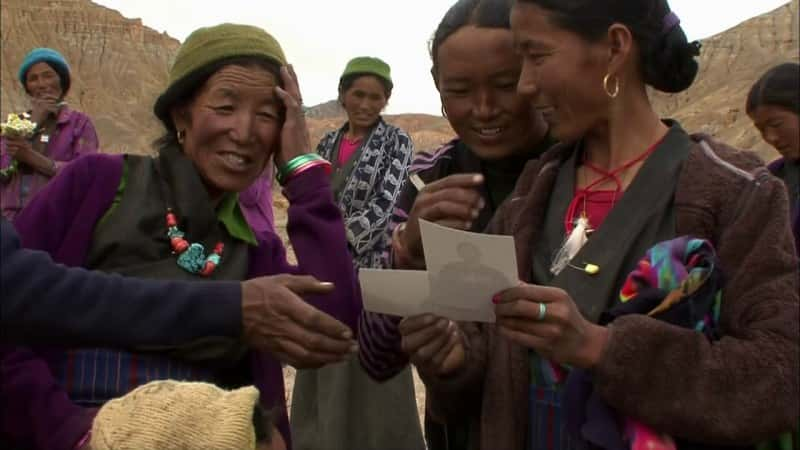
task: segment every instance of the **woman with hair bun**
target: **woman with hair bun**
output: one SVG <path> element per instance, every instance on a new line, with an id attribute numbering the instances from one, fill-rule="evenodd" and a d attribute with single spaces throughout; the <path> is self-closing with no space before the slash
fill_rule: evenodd
<path id="1" fill-rule="evenodd" d="M 670 93 L 688 89 L 698 72 L 699 44 L 688 41 L 666 0 L 518 0 L 511 11 L 511 30 L 523 65 L 517 88 L 548 120 L 551 135 L 561 142 L 525 168 L 508 200 L 496 211 L 488 232 L 514 236 L 521 284 L 494 296 L 496 324 L 452 324 L 444 328 L 427 316 L 406 318 L 399 325 L 403 348 L 415 360 L 428 362 L 417 367 L 442 415 L 452 421 L 478 407 L 469 448 L 514 450 L 671 448 L 681 450 L 747 448 L 797 427 L 799 346 L 797 257 L 790 229 L 786 191 L 752 153 L 734 149 L 707 136 L 687 133 L 676 121 L 659 118 L 647 96 L 647 86 Z M 707 276 L 691 278 L 697 268 Z M 640 308 L 655 299 L 657 307 Z"/>

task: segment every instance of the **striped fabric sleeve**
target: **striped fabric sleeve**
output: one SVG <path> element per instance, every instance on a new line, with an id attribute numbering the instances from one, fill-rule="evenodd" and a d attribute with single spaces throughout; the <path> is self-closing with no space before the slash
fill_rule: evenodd
<path id="1" fill-rule="evenodd" d="M 358 336 L 360 348 L 359 354 L 360 362 L 367 373 L 373 378 L 379 381 L 387 380 L 402 371 L 408 363 L 408 356 L 401 350 L 401 337 L 398 327 L 401 317 L 369 312 L 363 309 L 358 324 L 359 331 Z M 387 244 L 383 255 L 384 261 L 384 267 L 394 267 L 391 242 L 392 234 L 395 228 L 408 220 L 408 215 L 414 203 L 418 192 L 413 183 L 405 183 L 391 215 L 386 233 Z M 431 153 L 418 153 L 412 162 L 409 173 L 419 173 L 426 182 L 434 181 L 423 172 L 429 172 L 454 144 L 450 143 Z"/>
<path id="2" fill-rule="evenodd" d="M 386 244 L 384 248 L 383 259 L 383 267 L 394 267 L 394 256 L 392 253 L 392 238 L 395 228 L 401 224 L 406 222 L 416 199 L 418 192 L 413 183 L 405 183 L 403 189 L 396 202 L 387 227 L 385 238 Z M 415 155 L 408 170 L 408 175 L 414 174 L 418 174 L 424 181 L 429 182 L 435 181 L 431 174 L 434 170 L 436 165 L 443 160 L 451 158 L 449 153 L 454 147 L 456 141 L 451 141 L 431 153 L 421 152 Z"/>
<path id="3" fill-rule="evenodd" d="M 359 355 L 361 365 L 372 378 L 378 381 L 385 381 L 396 375 L 405 368 L 409 361 L 408 356 L 401 350 L 401 337 L 398 327 L 401 317 L 386 315 L 362 310 L 358 325 Z"/>

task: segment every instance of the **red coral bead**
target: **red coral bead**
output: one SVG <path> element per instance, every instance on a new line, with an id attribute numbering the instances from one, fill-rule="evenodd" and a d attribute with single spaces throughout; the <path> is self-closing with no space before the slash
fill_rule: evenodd
<path id="1" fill-rule="evenodd" d="M 179 254 L 185 251 L 189 247 L 189 243 L 184 239 L 180 237 L 172 237 L 171 240 L 171 246 L 174 252 Z"/>
<path id="2" fill-rule="evenodd" d="M 173 227 L 177 226 L 177 221 L 175 215 L 171 213 L 167 213 L 166 218 L 166 222 L 168 227 Z"/>
<path id="3" fill-rule="evenodd" d="M 199 273 L 203 276 L 208 276 L 213 272 L 217 265 L 210 261 L 206 261 L 204 266 L 201 272 Z"/>
<path id="4" fill-rule="evenodd" d="M 223 253 L 224 249 L 224 244 L 220 242 L 221 243 L 217 243 L 213 251 L 215 253 L 219 255 L 220 255 Z"/>

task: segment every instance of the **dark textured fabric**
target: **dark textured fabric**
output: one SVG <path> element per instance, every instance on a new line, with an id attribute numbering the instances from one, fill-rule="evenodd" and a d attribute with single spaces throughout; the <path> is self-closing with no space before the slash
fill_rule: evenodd
<path id="1" fill-rule="evenodd" d="M 798 254 L 800 254 L 800 161 L 787 161 L 784 157 L 773 162 L 768 166 L 770 171 L 775 175 L 783 180 L 789 194 L 790 210 L 792 221 L 792 227 Z"/>

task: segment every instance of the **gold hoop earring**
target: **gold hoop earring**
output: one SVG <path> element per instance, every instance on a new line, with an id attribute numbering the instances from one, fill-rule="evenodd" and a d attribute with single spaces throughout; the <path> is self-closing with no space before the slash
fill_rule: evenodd
<path id="1" fill-rule="evenodd" d="M 177 140 L 179 144 L 183 144 L 183 143 L 185 139 L 185 130 L 178 130 L 176 134 Z"/>
<path id="2" fill-rule="evenodd" d="M 620 84 L 619 77 L 614 76 L 614 88 L 613 92 L 609 89 L 608 85 L 609 79 L 612 75 L 609 73 L 604 76 L 603 82 L 603 87 L 606 93 L 609 97 L 613 99 L 617 97 L 619 93 L 620 89 Z"/>

